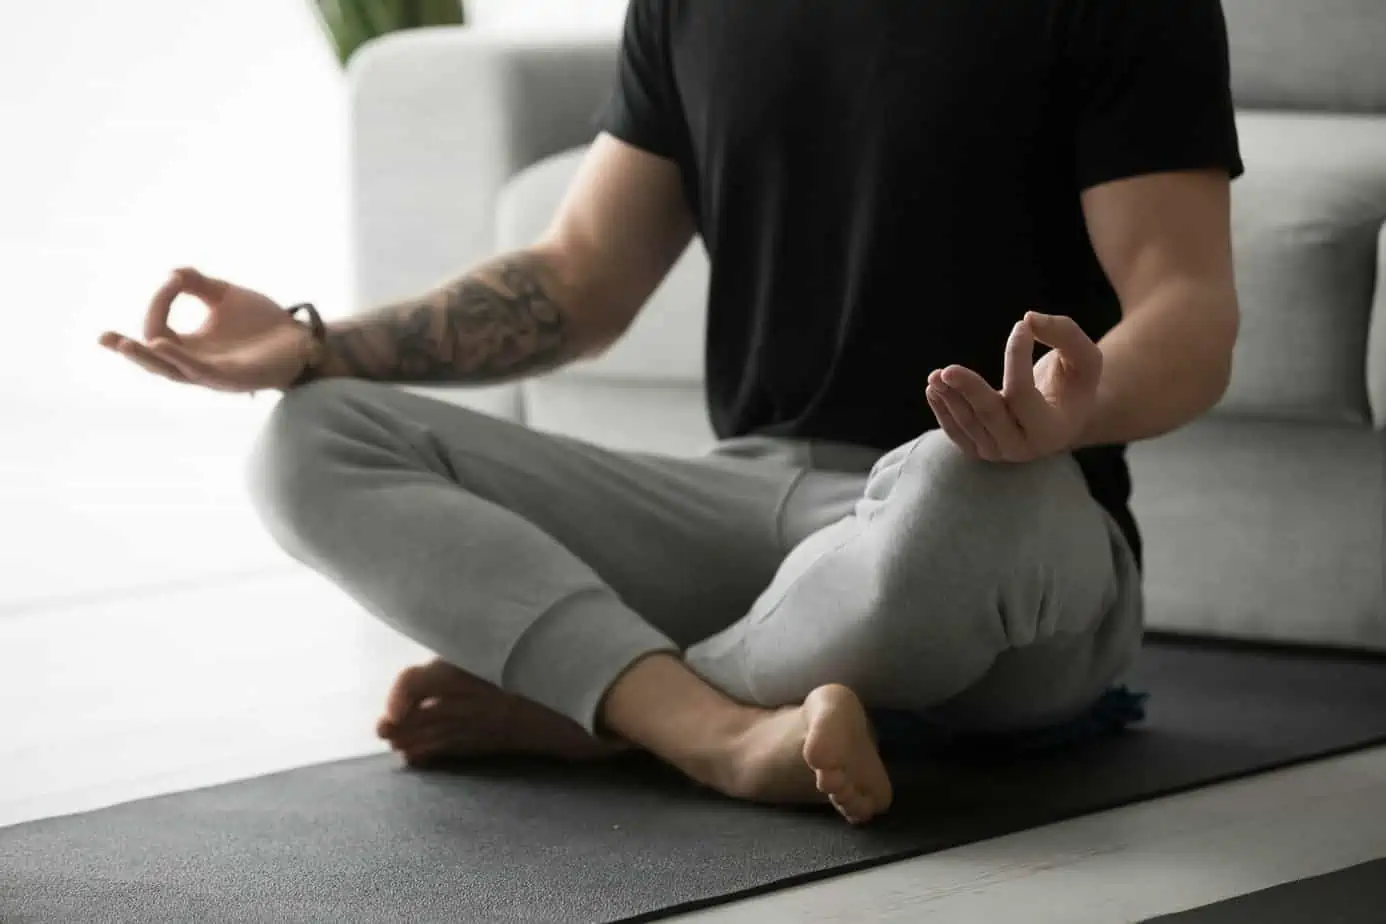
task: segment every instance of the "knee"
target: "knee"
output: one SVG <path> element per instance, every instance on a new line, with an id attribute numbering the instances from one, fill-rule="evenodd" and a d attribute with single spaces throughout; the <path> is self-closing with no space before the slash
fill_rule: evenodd
<path id="1" fill-rule="evenodd" d="M 983 545 L 993 560 L 1006 557 L 1072 520 L 1074 511 L 1091 512 L 1094 503 L 1077 462 L 1067 453 L 1025 463 L 996 463 L 969 458 L 940 431 L 932 431 L 911 444 L 892 464 L 896 470 L 873 473 L 872 481 L 882 481 L 882 490 L 868 486 L 867 498 L 877 498 L 878 512 L 909 526 L 916 541 L 936 541 L 954 549 Z"/>
<path id="2" fill-rule="evenodd" d="M 272 410 L 252 446 L 246 465 L 246 480 L 252 505 L 266 526 L 286 547 L 299 544 L 297 537 L 321 517 L 324 488 L 330 482 L 336 454 L 360 435 L 362 427 L 357 402 L 363 383 L 344 380 L 325 380 L 289 391 Z"/>
<path id="3" fill-rule="evenodd" d="M 899 461 L 899 467 L 876 515 L 889 552 L 880 592 L 894 600 L 935 600 L 976 631 L 991 622 L 994 638 L 1005 647 L 1027 643 L 1057 627 L 1058 605 L 1087 607 L 1088 587 L 1104 592 L 1110 567 L 1101 564 L 1110 555 L 1110 535 L 1101 510 L 1093 499 L 1076 461 L 1066 455 L 1020 464 L 984 462 L 968 458 L 945 437 L 931 435 L 917 442 Z M 900 611 L 898 602 L 886 611 Z"/>

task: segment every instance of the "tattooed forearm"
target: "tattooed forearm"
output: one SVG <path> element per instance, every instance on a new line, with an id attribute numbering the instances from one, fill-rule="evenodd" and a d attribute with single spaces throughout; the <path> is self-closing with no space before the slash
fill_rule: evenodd
<path id="1" fill-rule="evenodd" d="M 480 384 L 504 381 L 553 369 L 577 357 L 580 353 L 562 309 L 551 294 L 557 286 L 543 260 L 526 252 L 499 259 L 422 298 L 387 307 L 376 314 L 331 325 L 328 334 L 329 357 L 323 374 L 410 383 L 455 382 Z"/>

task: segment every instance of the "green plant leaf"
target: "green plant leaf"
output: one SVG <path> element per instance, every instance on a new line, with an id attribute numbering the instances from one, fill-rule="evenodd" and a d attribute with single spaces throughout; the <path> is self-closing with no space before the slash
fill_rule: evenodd
<path id="1" fill-rule="evenodd" d="M 357 48 L 374 38 L 399 30 L 429 25 L 461 25 L 466 21 L 461 0 L 313 0 L 320 21 L 333 46 L 339 60 L 344 67 Z"/>
<path id="2" fill-rule="evenodd" d="M 358 19 L 368 31 L 371 39 L 409 26 L 408 17 L 408 0 L 346 0 L 355 10 Z"/>
<path id="3" fill-rule="evenodd" d="M 448 25 L 463 25 L 466 19 L 463 4 L 460 0 L 415 0 L 414 5 L 417 12 L 416 23 L 421 26 Z"/>
<path id="4" fill-rule="evenodd" d="M 352 52 L 363 39 L 353 22 L 342 8 L 341 0 L 314 0 L 313 4 L 325 33 L 329 39 L 340 62 L 344 65 Z"/>

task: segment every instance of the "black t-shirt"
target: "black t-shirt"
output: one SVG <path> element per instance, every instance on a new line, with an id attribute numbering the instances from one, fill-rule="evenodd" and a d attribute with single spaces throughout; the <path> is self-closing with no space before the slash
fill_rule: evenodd
<path id="1" fill-rule="evenodd" d="M 599 121 L 602 131 L 677 163 L 711 263 L 706 372 L 713 430 L 722 437 L 754 433 L 847 442 L 888 450 L 938 425 L 924 396 L 929 371 L 956 363 L 971 367 L 999 387 L 1008 332 L 1027 310 L 1070 315 L 1096 340 L 1121 318 L 1118 300 L 1095 256 L 1080 207 L 1081 190 L 1116 179 L 1163 170 L 1214 168 L 1242 172 L 1230 93 L 1226 27 L 1219 0 L 631 0 L 615 90 Z M 1114 514 L 1139 553 L 1139 537 L 1128 508 L 1130 481 L 1122 446 L 1076 452 L 1095 498 Z"/>

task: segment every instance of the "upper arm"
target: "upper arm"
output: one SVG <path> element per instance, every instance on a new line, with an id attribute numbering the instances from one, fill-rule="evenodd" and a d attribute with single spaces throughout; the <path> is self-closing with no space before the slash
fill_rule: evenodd
<path id="1" fill-rule="evenodd" d="M 626 328 L 690 243 L 695 225 L 684 195 L 679 168 L 673 162 L 640 149 L 604 133 L 595 140 L 538 247 L 549 257 L 569 297 L 576 321 L 590 327 L 601 341 L 613 339 Z"/>
<path id="2" fill-rule="evenodd" d="M 1156 301 L 1178 303 L 1181 298 L 1155 299 L 1157 290 L 1179 286 L 1235 323 L 1236 307 L 1231 249 L 1230 182 L 1243 172 L 1232 97 L 1226 24 L 1219 0 L 1071 0 L 1072 18 L 1067 57 L 1074 128 L 1074 171 L 1093 248 L 1125 311 Z"/>
<path id="3" fill-rule="evenodd" d="M 571 308 L 581 322 L 590 322 L 599 342 L 612 340 L 625 329 L 688 245 L 694 232 L 694 219 L 685 195 L 679 161 L 686 158 L 685 132 L 667 46 L 665 0 L 632 0 L 628 7 L 615 84 L 598 122 L 601 129 L 543 241 L 573 292 Z"/>
<path id="4" fill-rule="evenodd" d="M 1085 191 L 1081 200 L 1092 246 L 1125 311 L 1146 303 L 1164 286 L 1192 286 L 1221 294 L 1229 310 L 1236 311 L 1231 229 L 1230 181 L 1225 171 L 1202 170 L 1148 174 L 1105 183 Z"/>

